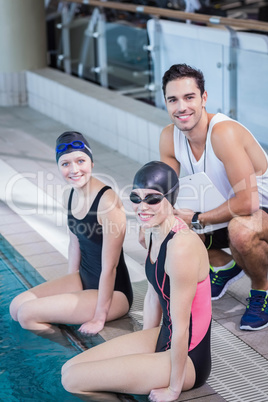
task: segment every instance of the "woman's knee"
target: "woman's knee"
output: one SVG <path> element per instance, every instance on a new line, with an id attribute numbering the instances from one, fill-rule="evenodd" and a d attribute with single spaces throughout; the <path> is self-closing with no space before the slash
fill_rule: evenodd
<path id="1" fill-rule="evenodd" d="M 66 371 L 72 366 L 72 359 L 71 359 L 67 361 L 66 361 L 64 365 L 62 366 L 61 371 L 61 375 L 63 376 Z"/>
<path id="2" fill-rule="evenodd" d="M 17 315 L 18 313 L 18 309 L 20 305 L 20 303 L 18 301 L 18 296 L 14 298 L 11 302 L 9 307 L 9 311 L 11 316 L 14 321 L 18 321 Z"/>
<path id="3" fill-rule="evenodd" d="M 69 389 L 70 382 L 68 368 L 65 367 L 65 364 L 62 368 L 61 377 L 61 382 L 64 389 L 69 392 L 72 392 L 70 388 Z"/>
<path id="4" fill-rule="evenodd" d="M 9 311 L 11 316 L 13 320 L 18 321 L 18 311 L 22 305 L 23 304 L 27 301 L 34 299 L 35 297 L 33 294 L 28 291 L 26 291 L 16 296 L 11 302 L 9 307 Z"/>
<path id="5" fill-rule="evenodd" d="M 72 393 L 81 393 L 81 390 L 80 390 L 76 381 L 76 378 L 73 372 L 73 366 L 66 366 L 64 365 L 62 369 L 62 373 L 61 382 L 63 387 L 67 392 Z"/>
<path id="6" fill-rule="evenodd" d="M 32 309 L 31 307 L 31 303 L 30 301 L 26 301 L 28 302 L 24 302 L 18 309 L 17 314 L 17 320 L 20 324 L 22 328 L 32 330 L 30 329 L 34 329 L 33 322 L 34 322 Z"/>

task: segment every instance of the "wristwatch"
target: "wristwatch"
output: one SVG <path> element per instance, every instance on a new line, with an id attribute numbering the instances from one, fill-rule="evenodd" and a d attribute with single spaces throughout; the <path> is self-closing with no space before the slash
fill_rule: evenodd
<path id="1" fill-rule="evenodd" d="M 193 228 L 199 230 L 204 228 L 204 227 L 200 221 L 199 221 L 198 217 L 201 212 L 196 212 L 193 216 L 191 224 Z"/>

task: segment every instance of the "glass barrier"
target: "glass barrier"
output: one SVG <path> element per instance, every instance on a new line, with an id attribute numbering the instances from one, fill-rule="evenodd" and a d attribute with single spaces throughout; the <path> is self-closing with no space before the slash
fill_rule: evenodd
<path id="1" fill-rule="evenodd" d="M 152 20 L 147 23 L 150 46 L 152 47 L 152 64 L 156 87 L 155 100 L 156 107 L 165 108 L 164 100 L 159 82 L 164 73 L 172 64 L 181 63 L 186 63 L 203 70 L 208 94 L 207 107 L 208 112 L 213 113 L 221 112 L 237 120 L 246 126 L 264 147 L 268 145 L 268 138 L 267 134 L 268 124 L 266 117 L 268 85 L 268 56 L 267 35 L 249 32 L 235 31 L 229 28 L 215 28 L 162 20 Z"/>
<path id="2" fill-rule="evenodd" d="M 268 104 L 267 96 L 268 92 L 268 55 L 267 42 L 263 44 L 262 50 L 259 45 L 259 51 L 240 49 L 237 50 L 237 63 L 238 67 L 237 76 L 237 120 L 246 126 L 263 146 L 268 147 L 268 122 L 267 118 Z M 257 48 L 258 42 L 256 37 L 252 44 Z"/>
<path id="3" fill-rule="evenodd" d="M 108 68 L 109 86 L 116 89 L 127 87 L 127 86 L 142 87 L 149 83 L 149 62 L 148 53 L 145 48 L 148 44 L 147 30 L 140 28 L 117 23 L 106 23 L 106 38 L 107 58 Z"/>
<path id="4" fill-rule="evenodd" d="M 160 92 L 156 98 L 156 107 L 165 108 L 165 104 L 160 84 L 162 76 L 171 65 L 181 63 L 185 63 L 200 69 L 204 73 L 206 89 L 208 93 L 207 110 L 213 113 L 221 112 L 230 115 L 229 88 L 229 79 L 230 73 L 229 66 L 231 62 L 230 47 L 230 34 L 228 30 L 211 28 L 191 24 L 187 24 L 164 20 L 148 20 L 147 27 L 150 44 L 152 48 L 152 62 L 155 80 L 156 91 Z"/>
<path id="5" fill-rule="evenodd" d="M 65 55 L 69 54 L 71 73 L 80 77 L 97 83 L 103 86 L 103 77 L 106 76 L 105 86 L 115 90 L 130 91 L 138 88 L 146 91 L 146 87 L 150 82 L 150 61 L 148 52 L 146 48 L 148 45 L 148 37 L 146 28 L 141 28 L 125 23 L 106 22 L 100 13 L 87 17 L 79 17 L 73 20 L 69 27 L 69 41 L 64 43 L 64 34 L 59 44 L 59 51 L 61 63 L 57 66 L 64 70 L 64 63 Z"/>
<path id="6" fill-rule="evenodd" d="M 126 18 L 117 18 L 101 11 L 97 7 L 90 11 L 92 15 L 75 15 L 75 10 L 71 10 L 65 19 L 70 22 L 61 26 L 62 32 L 61 39 L 58 44 L 58 67 L 67 72 L 64 63 L 64 59 L 69 59 L 70 73 L 82 78 L 152 104 L 159 108 L 165 108 L 161 85 L 161 80 L 164 73 L 173 63 L 186 63 L 201 69 L 204 73 L 208 95 L 207 110 L 212 113 L 222 112 L 239 121 L 252 131 L 258 140 L 264 145 L 268 145 L 266 116 L 267 104 L 265 96 L 268 89 L 268 58 L 267 33 L 249 32 L 222 26 L 208 26 L 200 24 L 193 24 L 156 18 L 142 18 L 136 15 Z"/>

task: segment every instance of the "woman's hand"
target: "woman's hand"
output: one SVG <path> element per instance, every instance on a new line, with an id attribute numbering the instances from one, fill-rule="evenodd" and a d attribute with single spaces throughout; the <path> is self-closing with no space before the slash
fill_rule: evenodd
<path id="1" fill-rule="evenodd" d="M 171 387 L 166 387 L 168 388 L 162 388 L 151 390 L 150 394 L 149 395 L 149 401 L 156 402 L 171 402 L 176 401 L 179 397 L 180 393 L 174 391 L 169 388 Z"/>
<path id="2" fill-rule="evenodd" d="M 95 335 L 101 331 L 104 327 L 104 322 L 99 320 L 98 321 L 92 320 L 81 325 L 78 331 L 82 333 L 82 334 Z"/>

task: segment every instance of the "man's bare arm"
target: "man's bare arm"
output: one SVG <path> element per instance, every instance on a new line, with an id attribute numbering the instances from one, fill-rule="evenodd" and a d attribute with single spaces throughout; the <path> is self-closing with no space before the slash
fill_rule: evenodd
<path id="1" fill-rule="evenodd" d="M 159 146 L 160 154 L 161 161 L 167 164 L 173 168 L 176 172 L 179 177 L 180 169 L 180 164 L 177 160 L 175 156 L 174 146 L 173 135 L 174 125 L 170 124 L 163 129 L 162 133 L 161 133 Z"/>
<path id="2" fill-rule="evenodd" d="M 232 186 L 235 195 L 222 205 L 215 209 L 199 215 L 199 220 L 203 223 L 218 223 L 231 220 L 235 216 L 245 216 L 250 215 L 259 208 L 259 202 L 256 177 L 252 163 L 246 151 L 245 146 L 244 139 L 248 134 L 246 129 L 233 122 L 223 122 L 215 126 L 212 133 L 212 144 L 215 154 L 222 162 L 225 168 L 229 182 Z"/>

